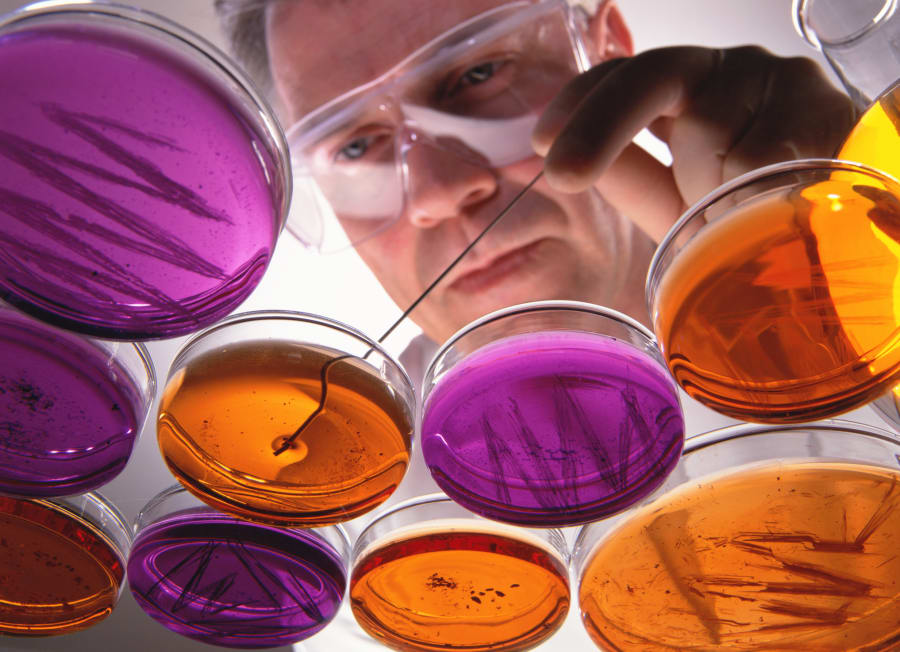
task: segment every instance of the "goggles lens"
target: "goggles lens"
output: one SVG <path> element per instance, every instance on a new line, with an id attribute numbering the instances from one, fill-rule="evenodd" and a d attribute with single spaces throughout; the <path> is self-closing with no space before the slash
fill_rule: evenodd
<path id="1" fill-rule="evenodd" d="M 296 172 L 305 177 L 297 186 L 306 189 L 307 200 L 299 192 L 288 227 L 306 243 L 327 250 L 325 235 L 335 217 L 321 214 L 331 211 L 343 223 L 351 221 L 352 245 L 387 228 L 404 212 L 409 177 L 418 173 L 405 164 L 411 148 L 426 145 L 450 154 L 434 159 L 433 165 L 451 166 L 456 156 L 489 168 L 503 167 L 534 156 L 529 137 L 540 114 L 565 83 L 580 71 L 577 45 L 570 28 L 568 8 L 564 2 L 511 4 L 473 19 L 434 41 L 376 81 L 320 108 L 287 131 Z M 319 196 L 310 202 L 310 193 Z"/>

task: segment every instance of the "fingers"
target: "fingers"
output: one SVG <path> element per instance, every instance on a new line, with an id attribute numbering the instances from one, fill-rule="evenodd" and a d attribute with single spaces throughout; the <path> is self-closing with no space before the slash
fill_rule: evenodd
<path id="1" fill-rule="evenodd" d="M 856 111 L 849 97 L 831 85 L 821 68 L 812 61 L 802 58 L 774 59 L 770 68 L 765 91 L 761 98 L 754 118 L 746 132 L 733 144 L 723 164 L 723 176 L 726 180 L 752 169 L 775 162 L 800 158 L 834 156 L 856 121 Z"/>
<path id="2" fill-rule="evenodd" d="M 648 51 L 631 58 L 607 61 L 580 76 L 567 85 L 542 116 L 532 137 L 536 151 L 545 155 L 545 174 L 549 183 L 560 191 L 579 192 L 595 184 L 612 203 L 655 239 L 662 236 L 685 209 L 725 181 L 766 164 L 802 157 L 832 156 L 857 119 L 849 98 L 831 85 L 818 65 L 807 59 L 777 57 L 757 46 L 717 50 L 695 47 L 672 47 Z M 630 144 L 635 135 L 645 126 L 668 144 L 674 160 L 669 170 Z"/>
<path id="3" fill-rule="evenodd" d="M 662 117 L 673 117 L 681 114 L 695 92 L 697 85 L 709 76 L 718 59 L 718 51 L 693 47 L 655 49 L 628 59 L 607 62 L 574 80 L 548 108 L 546 120 L 542 117 L 535 130 L 534 141 L 541 146 L 553 143 L 546 151 L 545 173 L 550 184 L 561 190 L 575 192 L 588 188 L 618 156 L 642 128 Z"/>
<path id="4" fill-rule="evenodd" d="M 628 60 L 619 58 L 606 61 L 577 76 L 566 84 L 563 88 L 544 110 L 532 134 L 532 146 L 539 155 L 545 156 L 584 98 L 614 69 Z"/>
<path id="5" fill-rule="evenodd" d="M 855 116 L 852 104 L 847 96 L 832 86 L 818 65 L 807 59 L 777 57 L 757 46 L 723 50 L 719 66 L 697 90 L 684 112 L 673 121 L 667 141 L 673 154 L 673 174 L 687 204 L 692 204 L 722 183 L 751 170 L 773 163 L 800 158 L 832 156 L 852 126 Z"/>
<path id="6" fill-rule="evenodd" d="M 629 143 L 594 185 L 606 200 L 656 242 L 660 242 L 672 225 L 686 208 L 671 170 L 638 146 Z"/>

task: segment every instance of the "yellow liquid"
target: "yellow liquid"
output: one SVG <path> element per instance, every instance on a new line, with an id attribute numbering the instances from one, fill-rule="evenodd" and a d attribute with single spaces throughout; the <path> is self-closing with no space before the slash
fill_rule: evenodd
<path id="1" fill-rule="evenodd" d="M 286 525 L 305 526 L 329 524 L 354 518 L 383 502 L 399 484 L 408 466 L 412 432 L 412 418 L 403 404 L 366 363 L 354 358 L 337 360 L 328 367 L 326 408 L 316 416 L 286 450 L 276 455 L 289 436 L 318 408 L 322 391 L 321 374 L 324 364 L 341 356 L 337 351 L 284 341 L 247 342 L 198 356 L 170 380 L 161 402 L 158 425 L 158 440 L 164 459 L 178 479 L 196 496 L 218 509 L 249 520 Z"/>
<path id="2" fill-rule="evenodd" d="M 597 645 L 608 650 L 797 650 L 821 652 L 900 650 L 900 472 L 871 465 L 813 462 L 743 469 L 731 475 L 697 481 L 640 509 L 593 551 L 580 584 L 580 601 L 584 626 Z"/>
<path id="3" fill-rule="evenodd" d="M 884 92 L 860 118 L 839 150 L 837 158 L 858 162 L 886 172 L 895 178 L 900 180 L 900 84 Z"/>

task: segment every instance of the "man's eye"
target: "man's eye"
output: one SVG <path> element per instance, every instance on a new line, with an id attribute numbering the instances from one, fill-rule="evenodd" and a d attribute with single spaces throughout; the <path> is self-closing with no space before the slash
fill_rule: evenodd
<path id="1" fill-rule="evenodd" d="M 449 98 L 465 92 L 470 88 L 478 86 L 487 82 L 493 78 L 502 65 L 502 62 L 496 61 L 487 61 L 471 67 L 462 72 L 446 91 L 445 96 Z"/>
<path id="2" fill-rule="evenodd" d="M 493 76 L 498 65 L 496 62 L 486 62 L 465 70 L 460 79 L 460 84 L 469 85 L 478 85 L 488 80 Z"/>
<path id="3" fill-rule="evenodd" d="M 369 148 L 371 143 L 371 138 L 367 137 L 361 137 L 353 140 L 340 149 L 337 156 L 337 160 L 356 160 L 361 158 L 365 155 Z"/>

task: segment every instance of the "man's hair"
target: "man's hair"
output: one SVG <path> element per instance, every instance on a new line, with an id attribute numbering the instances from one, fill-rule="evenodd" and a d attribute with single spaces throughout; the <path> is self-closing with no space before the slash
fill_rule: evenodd
<path id="1" fill-rule="evenodd" d="M 265 14 L 267 6 L 282 0 L 214 0 L 214 7 L 233 56 L 263 93 L 271 98 L 272 92 L 272 79 L 265 39 Z"/>
<path id="2" fill-rule="evenodd" d="M 260 90 L 271 100 L 276 100 L 273 96 L 273 81 L 266 43 L 265 13 L 268 6 L 280 2 L 306 2 L 318 0 L 214 0 L 214 7 L 230 47 L 231 53 Z M 607 0 L 568 0 L 569 4 L 582 7 L 592 16 L 599 6 Z"/>

